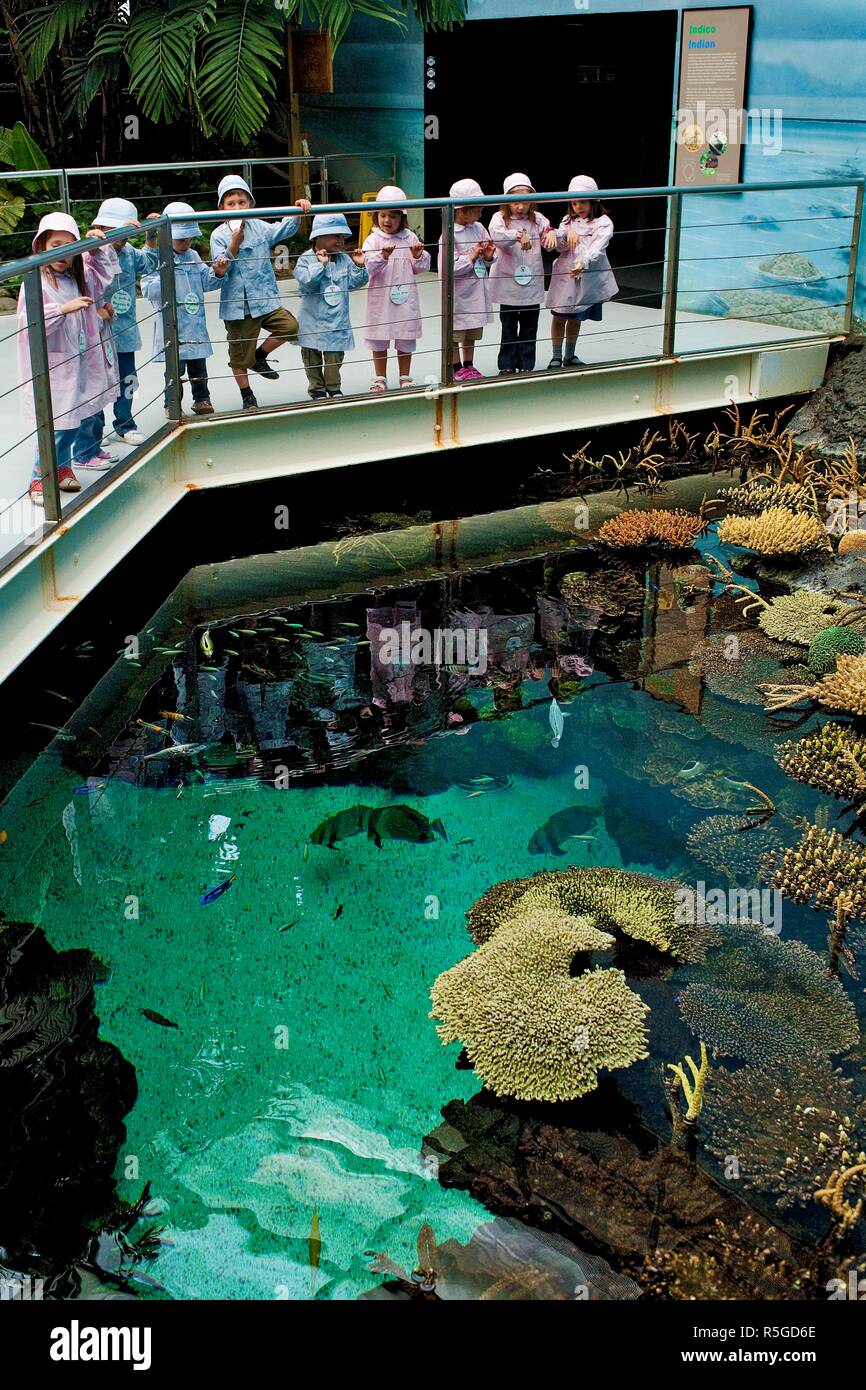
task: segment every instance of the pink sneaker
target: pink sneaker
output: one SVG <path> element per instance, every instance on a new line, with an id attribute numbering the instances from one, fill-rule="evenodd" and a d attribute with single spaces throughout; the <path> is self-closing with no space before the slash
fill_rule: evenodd
<path id="1" fill-rule="evenodd" d="M 462 382 L 471 379 L 471 369 L 464 367 L 462 367 L 453 371 L 453 380 Z"/>
<path id="2" fill-rule="evenodd" d="M 473 365 L 463 367 L 463 380 L 472 380 L 483 379 L 483 374 Z"/>
<path id="3" fill-rule="evenodd" d="M 110 458 L 106 458 L 101 455 L 96 455 L 88 460 L 82 461 L 76 461 L 74 466 L 77 470 L 90 471 L 99 471 L 108 468 L 113 460 Z"/>

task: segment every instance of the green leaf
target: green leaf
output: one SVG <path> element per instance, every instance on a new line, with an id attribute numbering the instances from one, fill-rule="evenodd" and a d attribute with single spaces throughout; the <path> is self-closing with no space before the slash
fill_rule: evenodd
<path id="1" fill-rule="evenodd" d="M 58 49 L 74 34 L 91 12 L 99 8 L 98 0 L 48 0 L 39 7 L 29 11 L 23 17 L 25 21 L 20 33 L 21 46 L 27 61 L 30 79 L 36 80 L 40 77 L 51 54 Z"/>
<path id="2" fill-rule="evenodd" d="M 270 2 L 263 4 L 256 0 L 225 0 L 220 7 L 218 21 L 204 37 L 198 72 L 198 98 L 209 122 L 220 135 L 246 142 L 262 127 L 269 115 L 275 98 L 276 75 L 282 65 L 285 40 L 284 26 L 279 13 Z"/>
<path id="3" fill-rule="evenodd" d="M 31 170 L 44 169 L 49 167 L 48 159 L 36 141 L 32 138 L 24 125 L 19 120 L 10 132 L 12 157 L 10 161 L 17 170 Z"/>
<path id="4" fill-rule="evenodd" d="M 184 0 L 168 11 L 144 4 L 134 6 L 125 50 L 129 65 L 131 94 L 137 99 L 146 118 L 155 122 L 174 120 L 185 111 L 187 82 L 197 39 L 205 17 L 213 15 L 214 4 L 202 4 L 197 0 Z"/>
<path id="5" fill-rule="evenodd" d="M 14 194 L 7 185 L 0 184 L 0 232 L 11 232 L 24 215 L 26 205 L 24 198 Z"/>

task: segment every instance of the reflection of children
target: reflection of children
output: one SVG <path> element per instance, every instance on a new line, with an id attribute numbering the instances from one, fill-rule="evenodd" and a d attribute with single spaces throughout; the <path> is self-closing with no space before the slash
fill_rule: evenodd
<path id="1" fill-rule="evenodd" d="M 80 485 L 71 468 L 73 446 L 81 423 L 117 398 L 117 366 L 107 355 L 95 303 L 116 275 L 119 263 L 111 245 L 99 246 L 85 255 L 63 256 L 63 249 L 82 238 L 76 221 L 66 213 L 44 215 L 31 244 L 33 253 L 57 250 L 58 257 L 40 269 L 54 426 L 58 484 L 61 491 L 80 491 Z M 21 383 L 32 381 L 25 289 L 22 283 L 18 304 L 18 360 Z M 30 486 L 31 501 L 43 506 L 41 466 L 37 449 Z M 31 389 L 22 392 L 22 410 L 26 424 L 35 427 L 35 406 Z M 102 237 L 102 232 L 92 228 L 85 236 Z"/>
<path id="2" fill-rule="evenodd" d="M 544 241 L 547 250 L 557 249 L 559 254 L 553 266 L 546 302 L 552 313 L 552 355 L 548 369 L 584 364 L 574 354 L 581 323 L 585 320 L 600 321 L 602 317 L 602 303 L 617 293 L 618 288 L 605 250 L 613 234 L 613 224 L 597 199 L 578 198 L 571 201 L 557 231 L 548 233 Z M 590 193 L 598 190 L 597 182 L 589 176 L 579 175 L 570 180 L 569 193 Z M 565 353 L 563 357 L 563 338 L 565 342 Z"/>
<path id="3" fill-rule="evenodd" d="M 490 237 L 498 252 L 490 272 L 491 301 L 499 306 L 502 334 L 498 362 L 500 375 L 535 369 L 536 341 L 539 313 L 544 294 L 544 270 L 541 251 L 543 238 L 550 228 L 549 220 L 537 211 L 534 203 L 525 198 L 503 204 L 490 220 Z M 503 190 L 506 195 L 530 195 L 535 191 L 526 175 L 517 172 L 504 180 Z"/>
<path id="4" fill-rule="evenodd" d="M 269 255 L 272 247 L 293 237 L 299 227 L 299 218 L 289 215 L 276 224 L 256 218 L 234 218 L 217 226 L 211 236 L 211 257 L 213 262 L 224 254 L 229 260 L 229 271 L 223 280 L 220 302 L 220 318 L 225 321 L 229 348 L 229 364 L 241 393 L 243 409 L 256 409 L 257 402 L 249 383 L 248 372 L 252 370 L 269 379 L 278 379 L 279 373 L 268 365 L 267 356 L 298 333 L 297 320 L 281 305 L 275 272 Z M 218 207 L 232 214 L 252 208 L 256 204 L 248 184 L 239 175 L 226 175 L 218 186 Z M 311 205 L 306 199 L 298 199 L 298 205 L 306 213 Z M 259 348 L 258 337 L 263 327 L 269 335 Z"/>
<path id="5" fill-rule="evenodd" d="M 310 238 L 313 246 L 299 257 L 294 269 L 299 291 L 299 318 L 302 359 L 307 374 L 309 395 L 313 400 L 342 396 L 340 370 L 346 348 L 354 347 L 348 299 L 350 291 L 366 285 L 369 278 L 361 249 L 347 253 L 344 247 L 352 232 L 343 214 L 320 214 L 314 217 Z"/>
<path id="6" fill-rule="evenodd" d="M 371 390 L 378 392 L 387 389 L 387 350 L 393 340 L 397 354 L 400 386 L 406 389 L 414 384 L 411 377 L 411 357 L 422 331 L 419 297 L 415 276 L 430 268 L 430 256 L 409 226 L 406 209 L 382 210 L 372 212 L 373 229 L 362 245 L 369 277 L 366 344 L 372 349 L 374 376 Z M 393 202 L 405 199 L 403 190 L 395 186 L 385 186 L 378 193 L 376 202 Z"/>
<path id="7" fill-rule="evenodd" d="M 214 408 L 210 400 L 206 360 L 213 352 L 206 321 L 204 293 L 216 287 L 228 268 L 227 257 L 218 258 L 210 268 L 191 246 L 192 239 L 202 236 L 192 206 L 182 202 L 171 202 L 164 210 L 164 214 L 187 214 L 191 220 L 172 223 L 172 240 L 177 309 L 179 359 L 190 381 L 194 415 L 211 415 Z M 159 306 L 162 301 L 160 278 L 158 270 L 142 279 L 142 293 L 152 303 Z M 155 360 L 164 361 L 163 316 L 158 312 L 154 318 L 153 356 Z M 168 412 L 168 385 L 166 385 L 165 405 Z"/>
<path id="8" fill-rule="evenodd" d="M 453 323 L 454 331 L 452 355 L 454 381 L 468 381 L 479 379 L 482 375 L 474 366 L 474 344 L 481 339 L 484 325 L 492 321 L 487 267 L 494 261 L 496 250 L 485 228 L 480 221 L 481 205 L 469 204 L 454 208 L 454 306 Z M 454 198 L 475 198 L 484 196 L 479 184 L 474 179 L 462 179 L 452 185 L 448 194 Z M 443 273 L 440 238 L 439 274 Z"/>

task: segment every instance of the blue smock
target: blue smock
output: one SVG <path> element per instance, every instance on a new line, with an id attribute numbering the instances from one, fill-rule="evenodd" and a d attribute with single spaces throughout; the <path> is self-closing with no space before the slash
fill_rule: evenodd
<path id="1" fill-rule="evenodd" d="M 349 292 L 368 284 L 369 276 L 366 267 L 357 265 L 346 252 L 340 252 L 324 265 L 311 248 L 299 257 L 294 270 L 299 290 L 299 306 L 298 313 L 300 346 L 325 351 L 343 351 L 355 345 L 350 319 Z"/>
<path id="2" fill-rule="evenodd" d="M 115 348 L 118 353 L 133 353 L 142 347 L 141 338 L 137 320 L 136 301 L 136 281 L 139 275 L 144 275 L 154 270 L 158 264 L 158 252 L 156 247 L 139 249 L 128 243 L 120 249 L 115 248 L 120 267 L 119 271 L 98 300 L 99 308 L 110 303 L 116 312 L 110 326 Z"/>
<path id="3" fill-rule="evenodd" d="M 219 279 L 211 266 L 206 265 L 197 252 L 190 248 L 182 253 L 173 252 L 177 308 L 179 355 L 181 361 L 206 358 L 213 352 L 206 321 L 204 292 L 218 286 Z M 143 277 L 142 290 L 145 297 L 158 308 L 163 304 L 159 271 Z M 164 360 L 163 315 L 158 311 L 154 319 L 153 359 L 159 361 Z"/>
<path id="4" fill-rule="evenodd" d="M 222 321 L 241 320 L 248 314 L 261 317 L 281 307 L 276 278 L 269 254 L 273 245 L 290 240 L 299 227 L 299 218 L 289 215 L 277 224 L 254 218 L 244 219 L 244 237 L 236 256 L 231 255 L 228 249 L 233 234 L 227 222 L 219 225 L 212 234 L 210 242 L 212 262 L 224 254 L 229 261 L 229 268 L 222 280 L 219 315 Z"/>

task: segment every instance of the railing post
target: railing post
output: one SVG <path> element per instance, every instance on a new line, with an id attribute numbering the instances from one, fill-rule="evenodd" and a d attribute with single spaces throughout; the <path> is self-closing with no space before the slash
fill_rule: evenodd
<path id="1" fill-rule="evenodd" d="M 329 198 L 329 177 L 326 157 L 323 156 L 319 158 L 320 178 L 320 200 L 323 205 L 327 205 Z"/>
<path id="2" fill-rule="evenodd" d="M 852 329 L 854 302 L 856 287 L 856 273 L 860 236 L 861 232 L 864 197 L 864 185 L 861 180 L 856 187 L 855 206 L 851 230 L 851 243 L 843 323 L 843 331 L 846 335 L 850 334 Z"/>
<path id="3" fill-rule="evenodd" d="M 252 189 L 252 165 L 246 161 L 242 166 L 243 170 L 243 176 L 249 188 Z"/>
<path id="4" fill-rule="evenodd" d="M 164 221 L 158 228 L 159 264 L 164 346 L 167 405 L 170 420 L 175 424 L 180 423 L 182 416 L 181 368 L 179 354 L 177 306 L 172 239 L 172 224 Z"/>
<path id="5" fill-rule="evenodd" d="M 63 212 L 69 214 L 71 210 L 71 205 L 69 189 L 68 174 L 64 168 L 60 174 L 59 181 L 60 201 Z"/>
<path id="6" fill-rule="evenodd" d="M 61 520 L 61 502 L 58 483 L 53 412 L 50 384 L 48 353 L 45 326 L 41 268 L 32 268 L 24 276 L 27 326 L 39 458 L 45 519 L 55 525 Z"/>
<path id="7" fill-rule="evenodd" d="M 664 309 L 662 355 L 668 357 L 674 356 L 675 350 L 678 275 L 678 266 L 680 250 L 682 207 L 682 193 L 678 192 L 670 196 L 668 227 L 666 243 L 663 301 Z"/>
<path id="8" fill-rule="evenodd" d="M 443 385 L 451 385 L 453 381 L 453 356 L 454 262 L 454 206 L 450 204 L 442 208 L 442 235 L 439 265 L 441 296 L 441 351 L 440 378 Z"/>

